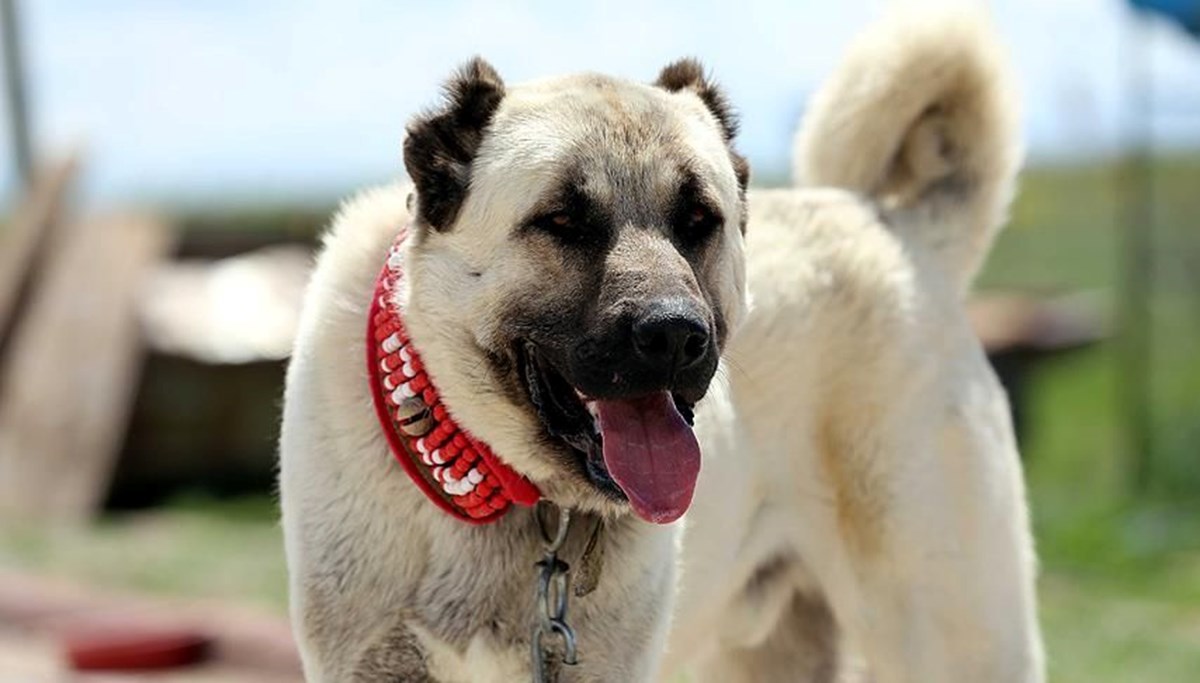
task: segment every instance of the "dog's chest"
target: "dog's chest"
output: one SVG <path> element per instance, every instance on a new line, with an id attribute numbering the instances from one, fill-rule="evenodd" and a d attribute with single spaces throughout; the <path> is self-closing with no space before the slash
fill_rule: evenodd
<path id="1" fill-rule="evenodd" d="M 469 640 L 465 648 L 459 648 L 423 629 L 417 628 L 416 634 L 425 653 L 428 673 L 434 680 L 449 683 L 504 683 L 517 680 L 526 680 L 530 677 L 528 653 L 510 643 L 500 642 L 490 633 L 478 633 Z"/>
<path id="2" fill-rule="evenodd" d="M 534 613 L 534 584 L 537 576 L 534 564 L 539 554 L 538 540 L 531 525 L 511 524 L 505 520 L 496 526 L 473 530 L 457 544 L 437 543 L 431 548 L 433 556 L 427 570 L 414 587 L 408 612 L 409 629 L 417 636 L 432 680 L 450 682 L 529 680 L 528 640 Z"/>
<path id="3" fill-rule="evenodd" d="M 428 674 L 438 683 L 529 680 L 531 676 L 530 639 L 535 613 L 535 595 L 539 572 L 534 563 L 541 558 L 541 542 L 529 524 L 508 526 L 508 520 L 470 535 L 471 551 L 451 553 L 443 544 L 433 544 L 431 562 L 410 594 L 406 616 L 407 628 L 417 638 Z M 595 590 L 583 596 L 572 595 L 567 616 L 580 647 L 580 664 L 558 670 L 559 646 L 552 638 L 550 666 L 562 681 L 644 680 L 650 653 L 661 647 L 671 581 L 674 534 L 670 530 L 636 525 L 614 525 L 605 532 L 605 559 Z M 559 557 L 579 572 L 588 533 L 571 534 Z M 591 528 L 585 517 L 578 528 L 583 532 Z"/>

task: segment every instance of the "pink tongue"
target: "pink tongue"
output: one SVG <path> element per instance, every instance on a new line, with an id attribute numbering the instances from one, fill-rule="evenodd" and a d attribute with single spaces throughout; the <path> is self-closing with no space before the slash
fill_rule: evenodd
<path id="1" fill-rule="evenodd" d="M 685 513 L 690 504 L 700 467 L 700 451 L 695 435 L 676 408 L 670 393 L 665 391 L 645 397 L 625 400 L 595 400 L 603 442 L 603 458 L 610 475 L 626 494 L 639 517 L 652 523 L 665 524 L 673 522 Z"/>

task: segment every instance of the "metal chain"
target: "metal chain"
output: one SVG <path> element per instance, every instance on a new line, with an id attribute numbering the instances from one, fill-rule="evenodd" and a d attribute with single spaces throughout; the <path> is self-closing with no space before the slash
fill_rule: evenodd
<path id="1" fill-rule="evenodd" d="M 570 588 L 569 565 L 558 558 L 558 553 L 566 539 L 571 520 L 571 511 L 566 508 L 558 508 L 558 522 L 553 531 L 548 527 L 544 512 L 551 504 L 540 501 L 535 508 L 534 514 L 543 542 L 543 559 L 536 563 L 538 578 L 536 593 L 536 612 L 531 641 L 531 658 L 534 683 L 549 683 L 547 676 L 548 663 L 556 652 L 545 640 L 551 635 L 560 639 L 563 653 L 560 661 L 566 665 L 575 665 L 577 661 L 575 632 L 566 622 Z"/>

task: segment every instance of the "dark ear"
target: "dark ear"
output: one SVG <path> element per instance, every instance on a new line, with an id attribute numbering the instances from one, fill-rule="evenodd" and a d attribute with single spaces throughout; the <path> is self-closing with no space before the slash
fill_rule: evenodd
<path id="1" fill-rule="evenodd" d="M 723 91 L 705 72 L 699 61 L 691 58 L 684 58 L 666 66 L 660 73 L 654 84 L 671 92 L 691 90 L 701 99 L 720 125 L 726 141 L 730 146 L 730 155 L 734 170 L 740 186 L 744 190 L 748 185 L 750 169 L 747 160 L 732 148 L 732 142 L 738 131 L 738 123 L 737 116 Z"/>
<path id="2" fill-rule="evenodd" d="M 407 126 L 407 137 L 404 144 L 404 163 L 416 187 L 417 203 L 416 223 L 441 231 L 447 229 L 453 224 L 468 189 L 471 166 L 482 140 L 484 130 L 491 120 L 505 93 L 503 81 L 493 67 L 482 58 L 476 57 L 459 68 L 444 86 L 444 104 L 439 108 L 416 118 Z"/>
<path id="3" fill-rule="evenodd" d="M 654 84 L 671 92 L 675 92 L 686 89 L 691 90 L 697 94 L 717 120 L 723 131 L 726 140 L 730 141 L 736 136 L 738 128 L 737 117 L 720 87 L 706 75 L 700 62 L 691 58 L 683 58 L 665 67 L 660 73 Z"/>

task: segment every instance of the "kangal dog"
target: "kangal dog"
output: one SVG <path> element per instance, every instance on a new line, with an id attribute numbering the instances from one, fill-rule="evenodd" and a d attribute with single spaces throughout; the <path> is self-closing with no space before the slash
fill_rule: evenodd
<path id="1" fill-rule="evenodd" d="M 964 295 L 1005 217 L 1020 159 L 1012 92 L 991 33 L 976 17 L 944 12 L 884 21 L 859 40 L 814 100 L 795 140 L 795 188 L 748 190 L 749 167 L 734 147 L 737 123 L 724 95 L 694 60 L 669 64 L 650 85 L 589 73 L 508 86 L 488 63 L 474 59 L 447 81 L 444 103 L 409 123 L 403 154 L 412 185 L 371 189 L 346 204 L 332 224 L 312 280 L 288 377 L 281 443 L 281 494 L 295 628 L 309 681 L 528 681 L 539 662 L 547 680 L 578 681 L 730 681 L 1023 682 L 1043 680 L 1041 642 L 1035 614 L 1034 563 L 1022 479 L 1005 397 L 964 315 Z M 539 524 L 550 526 L 556 508 L 572 518 L 551 575 L 574 581 L 563 625 L 573 629 L 578 661 L 572 666 L 563 628 L 547 626 L 534 599 L 545 544 Z"/>

